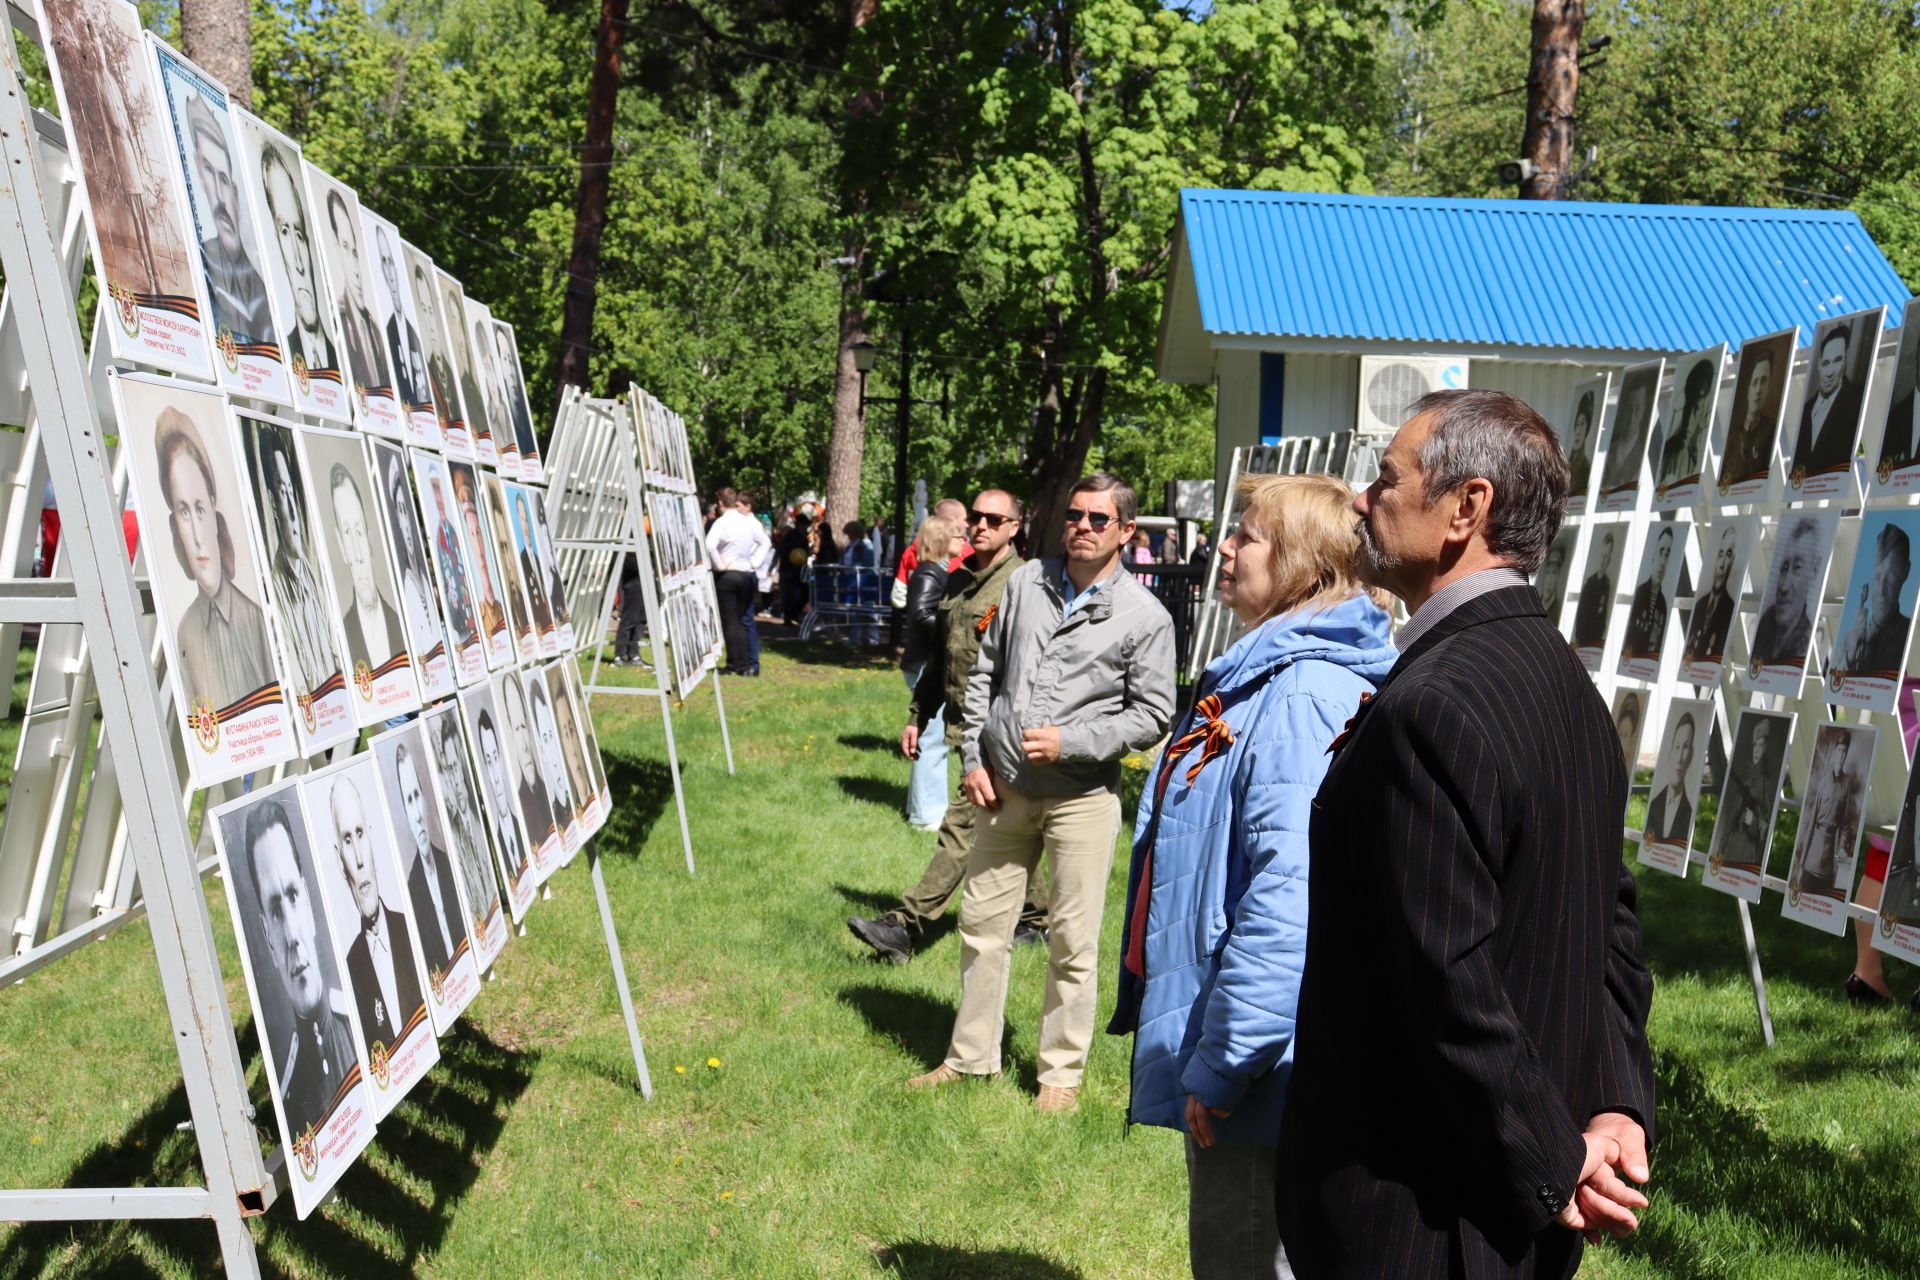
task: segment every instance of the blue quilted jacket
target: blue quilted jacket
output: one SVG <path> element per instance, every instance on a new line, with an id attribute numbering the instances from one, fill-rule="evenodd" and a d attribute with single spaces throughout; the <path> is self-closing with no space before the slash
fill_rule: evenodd
<path id="1" fill-rule="evenodd" d="M 1219 1142 L 1275 1145 L 1293 1053 L 1292 1039 L 1307 927 L 1309 807 L 1329 763 L 1328 745 L 1397 659 L 1388 615 L 1362 596 L 1324 610 L 1269 619 L 1209 665 L 1196 700 L 1217 693 L 1234 741 L 1189 783 L 1187 772 L 1202 754 L 1197 746 L 1175 764 L 1162 802 L 1155 806 L 1156 761 L 1137 815 L 1125 921 L 1132 922 L 1150 837 L 1153 845 L 1142 979 L 1125 968 L 1124 930 L 1114 1034 L 1135 1033 L 1129 1120 L 1184 1130 L 1186 1096 L 1233 1113 L 1213 1126 Z M 1198 722 L 1190 711 L 1172 735 L 1176 742 Z"/>

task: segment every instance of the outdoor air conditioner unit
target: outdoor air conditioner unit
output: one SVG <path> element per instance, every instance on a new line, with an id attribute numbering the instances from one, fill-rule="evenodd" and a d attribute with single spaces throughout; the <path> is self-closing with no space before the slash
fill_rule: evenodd
<path id="1" fill-rule="evenodd" d="M 1361 442 L 1389 439 L 1400 426 L 1411 403 L 1431 391 L 1467 385 L 1467 361 L 1457 356 L 1361 356 L 1356 432 Z"/>

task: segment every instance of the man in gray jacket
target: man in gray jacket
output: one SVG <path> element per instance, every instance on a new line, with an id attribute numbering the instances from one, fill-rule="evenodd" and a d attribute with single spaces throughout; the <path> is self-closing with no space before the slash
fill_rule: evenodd
<path id="1" fill-rule="evenodd" d="M 962 742 L 965 791 L 979 810 L 961 908 L 962 994 L 946 1060 L 909 1084 L 926 1088 L 999 1071 L 1010 948 L 1028 878 L 1044 851 L 1052 884 L 1048 972 L 1038 1051 L 1040 1112 L 1074 1111 L 1092 1036 L 1096 1001 L 1097 946 L 1107 883 L 1120 821 L 1120 758 L 1159 741 L 1169 726 L 1174 702 L 1174 647 L 1170 615 L 1119 561 L 1136 528 L 1134 491 L 1111 474 L 1095 473 L 1080 480 L 1069 494 L 1063 557 L 1026 563 L 1010 577 L 1001 607 L 989 619 L 967 685 Z"/>

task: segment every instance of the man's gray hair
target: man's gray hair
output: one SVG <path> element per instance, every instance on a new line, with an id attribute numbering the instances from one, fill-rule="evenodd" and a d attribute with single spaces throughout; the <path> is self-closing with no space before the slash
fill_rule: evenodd
<path id="1" fill-rule="evenodd" d="M 1422 396 L 1409 407 L 1408 420 L 1432 412 L 1436 422 L 1419 449 L 1419 462 L 1426 479 L 1426 501 L 1430 504 L 1475 478 L 1486 479 L 1494 493 L 1485 536 L 1490 550 L 1520 572 L 1530 574 L 1537 570 L 1564 517 L 1571 471 L 1552 428 L 1527 403 L 1507 393 L 1487 390 L 1442 390 Z"/>

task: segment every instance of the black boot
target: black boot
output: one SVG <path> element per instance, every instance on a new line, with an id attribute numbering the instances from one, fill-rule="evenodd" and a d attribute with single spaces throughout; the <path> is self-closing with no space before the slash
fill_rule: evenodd
<path id="1" fill-rule="evenodd" d="M 904 964 L 910 960 L 913 947 L 911 935 L 907 929 L 890 915 L 872 920 L 859 916 L 849 917 L 847 924 L 853 935 L 874 950 L 877 956 L 896 964 Z"/>
<path id="2" fill-rule="evenodd" d="M 1017 947 L 1046 943 L 1049 934 L 1045 927 L 1022 921 L 1017 925 L 1012 941 L 1012 946 Z"/>

